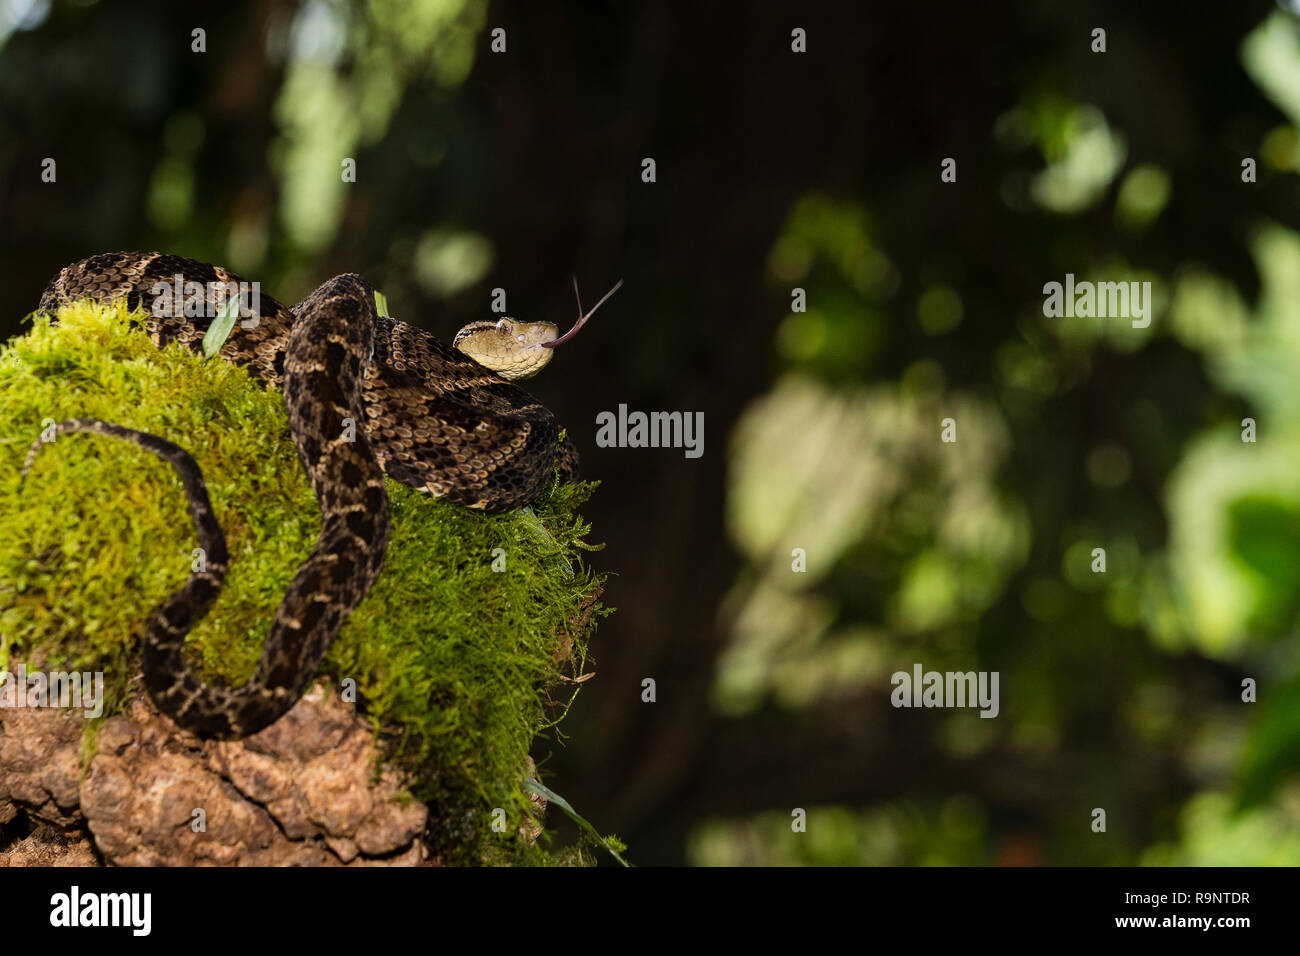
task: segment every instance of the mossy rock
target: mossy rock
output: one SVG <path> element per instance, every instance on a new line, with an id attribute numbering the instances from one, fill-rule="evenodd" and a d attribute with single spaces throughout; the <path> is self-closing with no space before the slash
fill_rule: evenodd
<path id="1" fill-rule="evenodd" d="M 120 709 L 137 666 L 138 636 L 153 610 L 186 580 L 197 543 L 181 486 L 169 464 L 129 444 L 97 435 L 67 435 L 43 447 L 25 483 L 19 474 L 28 448 L 48 421 L 90 416 L 158 434 L 189 450 L 203 472 L 233 560 L 222 594 L 188 639 L 187 652 L 206 679 L 240 684 L 252 674 L 277 605 L 319 531 L 320 512 L 291 443 L 281 393 L 264 389 L 244 370 L 174 345 L 157 350 L 125 307 L 85 303 L 60 310 L 57 326 L 37 315 L 29 332 L 0 348 L 0 670 L 21 661 L 106 672 L 106 717 Z M 555 725 L 587 664 L 586 643 L 605 610 L 597 601 L 603 581 L 580 560 L 589 528 L 576 513 L 594 485 L 554 483 L 530 510 L 486 516 L 389 481 L 392 539 L 378 582 L 335 639 L 321 671 L 337 683 L 351 678 L 388 759 L 412 772 L 412 794 L 431 805 L 438 853 L 457 862 L 548 862 L 555 858 L 510 827 L 505 835 L 491 831 L 491 812 L 499 806 L 518 824 L 532 812 L 523 781 L 534 738 Z"/>

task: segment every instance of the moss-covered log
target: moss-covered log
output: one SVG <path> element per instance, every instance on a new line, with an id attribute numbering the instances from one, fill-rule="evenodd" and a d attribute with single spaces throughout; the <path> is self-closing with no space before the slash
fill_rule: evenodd
<path id="1" fill-rule="evenodd" d="M 233 559 L 224 589 L 210 613 L 190 634 L 187 650 L 206 679 L 236 683 L 251 676 L 277 603 L 314 542 L 321 516 L 289 438 L 282 397 L 259 386 L 244 370 L 176 346 L 157 350 L 125 308 L 86 303 L 62 310 L 57 326 L 38 316 L 27 334 L 4 346 L 0 359 L 0 670 L 24 660 L 106 672 L 107 716 L 120 710 L 130 694 L 139 634 L 151 611 L 189 575 L 197 545 L 180 484 L 168 464 L 126 443 L 91 435 L 69 435 L 43 447 L 25 483 L 18 478 L 28 447 L 51 421 L 90 416 L 158 434 L 188 449 L 202 468 Z M 592 486 L 554 484 L 531 509 L 492 517 L 440 501 L 391 480 L 392 539 L 379 582 L 342 628 L 322 668 L 334 687 L 356 687 L 357 706 L 370 718 L 387 759 L 410 774 L 412 794 L 432 807 L 431 837 L 441 858 L 460 861 L 541 861 L 547 857 L 519 830 L 536 810 L 522 784 L 534 738 L 560 716 L 587 664 L 586 643 L 600 615 L 600 579 L 580 560 L 588 528 L 575 513 Z M 491 827 L 497 807 L 514 823 L 502 834 Z"/>

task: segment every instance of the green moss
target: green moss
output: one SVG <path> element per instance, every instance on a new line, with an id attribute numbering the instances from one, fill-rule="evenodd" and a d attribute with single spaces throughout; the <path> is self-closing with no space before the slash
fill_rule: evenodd
<path id="1" fill-rule="evenodd" d="M 23 659 L 105 672 L 108 714 L 122 705 L 135 663 L 137 637 L 152 610 L 187 579 L 196 542 L 181 486 L 168 464 L 129 444 L 89 434 L 64 436 L 43 448 L 25 484 L 18 481 L 22 462 L 43 421 L 92 416 L 164 436 L 190 451 L 202 468 L 233 559 L 223 593 L 187 642 L 191 658 L 207 679 L 241 683 L 253 672 L 274 610 L 319 530 L 319 510 L 291 444 L 281 395 L 261 388 L 246 371 L 175 346 L 156 350 L 124 307 L 83 304 L 60 311 L 58 327 L 36 316 L 31 331 L 0 349 L 0 667 Z M 594 486 L 556 484 L 528 511 L 488 516 L 420 494 L 405 485 L 388 482 L 393 524 L 387 560 L 376 586 L 343 627 L 321 670 L 336 681 L 353 678 L 387 756 L 413 772 L 412 795 L 433 804 L 435 845 L 452 861 L 546 862 L 551 858 L 515 833 L 531 809 L 523 783 L 531 742 L 560 716 L 586 663 L 586 642 L 604 609 L 596 601 L 602 581 L 579 560 L 588 528 L 574 512 Z M 509 834 L 491 832 L 491 811 L 506 809 Z M 493 571 L 493 557 L 504 557 L 506 571 Z"/>

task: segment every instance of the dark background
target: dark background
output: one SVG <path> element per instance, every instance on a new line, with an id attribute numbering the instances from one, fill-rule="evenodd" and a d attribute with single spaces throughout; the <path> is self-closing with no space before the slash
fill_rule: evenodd
<path id="1" fill-rule="evenodd" d="M 515 317 L 570 322 L 572 272 L 589 303 L 621 276 L 626 285 L 531 388 L 568 426 L 600 491 L 587 507 L 613 606 L 593 648 L 597 666 L 556 742 L 538 742 L 545 780 L 599 827 L 626 839 L 633 862 L 1009 863 L 1300 862 L 1295 627 L 1300 491 L 1284 482 L 1225 495 L 1215 558 L 1246 576 L 1254 604 L 1228 597 L 1208 625 L 1175 530 L 1187 519 L 1169 485 L 1204 435 L 1234 435 L 1246 414 L 1261 420 L 1260 451 L 1284 457 L 1298 447 L 1286 411 L 1216 371 L 1226 338 L 1191 333 L 1177 315 L 1218 314 L 1224 303 L 1186 277 L 1211 276 L 1243 315 L 1230 344 L 1249 355 L 1284 356 L 1291 314 L 1265 309 L 1258 231 L 1273 222 L 1277 249 L 1299 224 L 1295 123 L 1243 66 L 1242 40 L 1271 16 L 1298 64 L 1295 20 L 1267 4 L 850 4 L 394 2 L 374 4 L 259 2 L 10 4 L 0 61 L 0 328 L 11 336 L 60 266 L 99 251 L 155 248 L 228 265 L 290 303 L 336 272 L 362 271 L 386 293 L 393 314 L 448 338 L 503 286 Z M 793 380 L 872 427 L 870 395 L 921 410 L 873 510 L 819 572 L 781 598 L 792 622 L 744 658 L 772 679 L 739 701 L 727 692 L 743 607 L 771 585 L 798 533 L 768 556 L 744 544 L 733 515 L 764 507 L 738 490 L 736 462 L 746 459 L 743 415 L 780 416 L 762 401 Z M 1041 316 L 1042 285 L 1072 272 L 1119 280 L 1137 269 L 1163 297 L 1149 336 L 1128 336 L 1126 321 L 1078 335 Z M 1002 718 L 892 709 L 888 673 L 947 662 L 1002 672 Z M 706 451 L 596 448 L 594 415 L 618 408 L 704 412 Z M 1071 209 L 1041 199 L 1034 178 L 1078 153 L 1097 117 L 1124 141 L 1117 164 Z M 973 473 L 1010 545 L 985 552 L 935 519 Z M 939 421 L 952 407 L 972 408 L 974 465 L 936 481 Z M 849 439 L 825 441 L 817 473 L 833 489 L 862 449 Z M 1079 543 L 1109 546 L 1108 584 L 1078 574 Z M 337 183 L 340 156 L 357 159 L 357 183 L 313 193 L 312 176 Z M 823 651 L 830 661 L 796 701 L 783 693 Z M 767 481 L 799 481 L 800 465 L 777 457 Z M 790 315 L 794 285 L 808 289 L 812 320 Z M 1260 704 L 1240 703 L 1241 678 L 1260 681 Z M 455 256 L 467 248 L 492 250 L 486 270 Z M 793 807 L 809 810 L 809 833 L 788 833 Z M 488 30 L 506 28 L 507 53 L 490 54 Z M 1259 159 L 1259 182 L 1240 181 L 1244 156 Z M 958 159 L 958 182 L 940 183 L 942 158 Z M 40 182 L 42 158 L 57 159 L 58 183 Z M 1108 810 L 1107 834 L 1089 829 L 1094 807 Z M 792 28 L 807 30 L 808 53 L 791 52 Z M 918 576 L 919 556 L 934 557 L 940 578 Z M 1107 29 L 1107 52 L 1091 52 L 1091 29 Z M 192 28 L 206 29 L 207 53 L 191 53 Z M 657 703 L 640 701 L 644 677 L 657 680 Z M 640 181 L 645 156 L 656 159 L 657 183 Z M 1300 97 L 1294 78 L 1271 64 L 1280 85 Z M 1298 278 L 1280 251 L 1280 287 Z M 782 418 L 794 447 L 805 420 Z M 818 478 L 801 492 L 816 515 Z M 828 617 L 801 627 L 810 606 Z"/>

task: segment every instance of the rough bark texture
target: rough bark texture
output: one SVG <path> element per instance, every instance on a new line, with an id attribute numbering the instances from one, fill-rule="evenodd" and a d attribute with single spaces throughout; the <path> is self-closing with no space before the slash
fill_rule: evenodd
<path id="1" fill-rule="evenodd" d="M 83 774 L 80 756 L 84 723 L 80 716 L 55 709 L 0 709 L 0 865 L 89 865 L 99 861 L 117 865 L 413 865 L 425 862 L 426 805 L 401 798 L 402 780 L 388 767 L 375 778 L 378 757 L 369 727 L 338 698 L 317 686 L 280 721 L 244 741 L 207 743 L 180 732 L 143 698 L 135 698 L 123 713 L 104 722 L 95 738 L 95 752 Z M 200 809 L 205 829 L 193 829 Z"/>

